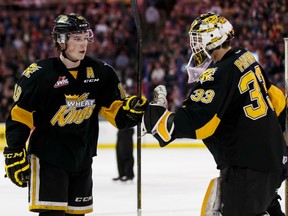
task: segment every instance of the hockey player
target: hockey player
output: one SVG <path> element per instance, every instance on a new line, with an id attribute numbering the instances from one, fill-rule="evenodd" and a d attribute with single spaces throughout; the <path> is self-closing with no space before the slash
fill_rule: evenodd
<path id="1" fill-rule="evenodd" d="M 4 150 L 6 175 L 15 184 L 20 187 L 25 187 L 29 184 L 29 211 L 38 212 L 40 216 L 51 216 L 84 215 L 92 211 L 92 159 L 97 153 L 97 142 L 99 130 L 99 114 L 109 121 L 113 125 L 119 129 L 134 127 L 141 119 L 147 103 L 145 97 L 141 99 L 134 95 L 126 97 L 121 84 L 113 68 L 101 60 L 95 60 L 85 55 L 88 43 L 93 41 L 93 34 L 89 24 L 83 16 L 72 13 L 67 15 L 59 15 L 54 21 L 52 36 L 55 46 L 60 52 L 59 58 L 51 58 L 38 61 L 32 64 L 25 70 L 16 86 L 13 98 L 15 102 L 6 123 L 6 130 L 7 146 Z M 29 147 L 27 153 L 25 145 L 29 136 Z"/>
<path id="2" fill-rule="evenodd" d="M 221 191 L 219 208 L 209 214 L 205 212 L 201 215 L 248 216 L 270 215 L 265 210 L 270 211 L 271 215 L 277 216 L 283 215 L 275 192 L 287 175 L 287 153 L 282 130 L 277 118 L 284 119 L 286 104 L 284 94 L 276 87 L 269 82 L 262 68 L 249 51 L 239 47 L 232 48 L 230 42 L 234 35 L 234 29 L 227 19 L 214 13 L 201 14 L 192 24 L 189 32 L 192 54 L 187 67 L 190 82 L 196 82 L 190 93 L 189 97 L 183 102 L 183 106 L 174 113 L 167 110 L 166 91 L 164 86 L 156 86 L 154 99 L 149 105 L 143 116 L 144 132 L 151 133 L 159 142 L 162 148 L 178 138 L 185 138 L 202 139 L 214 157 L 221 174 L 220 186 Z M 197 65 L 191 65 L 196 61 Z"/>

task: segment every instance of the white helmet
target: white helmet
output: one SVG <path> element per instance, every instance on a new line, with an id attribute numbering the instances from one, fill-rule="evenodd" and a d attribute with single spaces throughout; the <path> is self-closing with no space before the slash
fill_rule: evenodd
<path id="1" fill-rule="evenodd" d="M 193 53 L 196 54 L 203 51 L 210 57 L 209 53 L 211 53 L 217 48 L 223 44 L 227 40 L 229 40 L 234 37 L 234 32 L 233 27 L 229 21 L 225 18 L 219 15 L 212 12 L 207 13 L 203 14 L 196 18 L 191 25 L 189 32 L 190 41 L 190 45 Z"/>
<path id="2" fill-rule="evenodd" d="M 188 83 L 197 81 L 200 76 L 206 69 L 212 61 L 210 54 L 216 49 L 222 45 L 225 41 L 229 40 L 234 37 L 234 32 L 233 27 L 228 20 L 221 16 L 212 12 L 209 12 L 201 15 L 197 18 L 192 23 L 189 31 L 190 45 L 192 52 L 190 59 L 186 67 L 188 74 L 189 78 Z"/>

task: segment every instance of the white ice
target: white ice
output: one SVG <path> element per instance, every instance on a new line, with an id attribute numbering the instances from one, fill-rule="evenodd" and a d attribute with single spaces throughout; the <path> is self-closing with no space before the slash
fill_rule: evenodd
<path id="1" fill-rule="evenodd" d="M 117 176 L 117 169 L 115 149 L 99 149 L 98 156 L 94 158 L 93 168 L 94 190 L 93 188 L 94 202 L 94 212 L 86 215 L 97 216 L 199 216 L 200 214 L 202 201 L 210 180 L 218 175 L 214 161 L 211 155 L 206 148 L 143 148 L 141 152 L 141 179 L 142 183 L 141 188 L 142 194 L 137 197 L 137 177 L 130 183 L 113 182 L 112 178 Z M 37 214 L 28 211 L 27 194 L 27 189 L 19 188 L 15 186 L 6 178 L 4 178 L 4 160 L 1 151 L 0 154 L 0 216 L 37 216 Z M 283 198 L 281 202 L 282 208 L 284 211 L 284 183 L 278 192 Z M 135 175 L 137 172 L 136 149 L 134 152 L 135 160 Z M 138 200 L 141 205 L 138 205 Z"/>

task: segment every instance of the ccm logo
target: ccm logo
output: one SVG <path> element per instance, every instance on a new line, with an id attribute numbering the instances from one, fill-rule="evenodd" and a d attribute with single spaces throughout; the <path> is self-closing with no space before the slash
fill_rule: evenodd
<path id="1" fill-rule="evenodd" d="M 75 202 L 87 202 L 92 200 L 92 196 L 88 197 L 77 197 L 75 198 Z"/>
<path id="2" fill-rule="evenodd" d="M 20 153 L 12 153 L 4 154 L 4 157 L 8 159 L 17 158 L 22 158 L 23 156 L 23 152 L 18 152 Z"/>
<path id="3" fill-rule="evenodd" d="M 88 79 L 84 80 L 84 83 L 89 83 L 98 82 L 99 80 L 99 78 L 95 79 Z"/>

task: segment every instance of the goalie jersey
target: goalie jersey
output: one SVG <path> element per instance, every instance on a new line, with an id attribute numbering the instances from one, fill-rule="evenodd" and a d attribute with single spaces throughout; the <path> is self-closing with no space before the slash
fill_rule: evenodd
<path id="1" fill-rule="evenodd" d="M 196 84 L 192 89 L 189 97 L 183 102 L 183 106 L 175 114 L 174 122 L 175 124 L 174 138 L 185 138 L 202 139 L 213 155 L 219 169 L 229 166 L 247 167 L 261 171 L 273 171 L 283 169 L 287 164 L 287 153 L 283 133 L 285 118 L 285 112 L 286 104 L 285 97 L 281 90 L 270 83 L 261 67 L 250 52 L 240 48 L 234 48 L 227 52 L 220 61 L 210 65 L 208 69 L 200 76 Z"/>
<path id="2" fill-rule="evenodd" d="M 12 109 L 6 123 L 6 136 L 8 147 L 15 147 L 24 146 L 29 137 L 29 153 L 37 155 L 40 159 L 56 166 L 75 171 L 80 171 L 90 166 L 92 162 L 92 157 L 96 155 L 97 142 L 99 129 L 98 114 L 101 115 L 118 128 L 126 128 L 138 124 L 130 119 L 122 108 L 123 99 L 125 96 L 122 86 L 114 70 L 107 64 L 99 60 L 95 60 L 86 56 L 81 62 L 80 67 L 69 69 L 66 68 L 59 58 L 53 58 L 42 60 L 32 64 L 25 70 L 15 87 L 13 96 L 14 102 Z"/>

